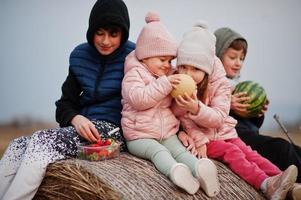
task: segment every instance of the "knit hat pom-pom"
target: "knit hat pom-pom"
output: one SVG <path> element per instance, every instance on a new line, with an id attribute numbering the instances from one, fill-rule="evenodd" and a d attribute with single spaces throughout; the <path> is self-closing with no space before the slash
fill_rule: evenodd
<path id="1" fill-rule="evenodd" d="M 200 20 L 196 22 L 194 26 L 195 27 L 203 28 L 204 29 L 208 29 L 208 25 L 206 21 L 202 20 Z"/>
<path id="2" fill-rule="evenodd" d="M 156 21 L 160 21 L 160 17 L 159 16 L 156 12 L 152 11 L 151 11 L 149 12 L 148 12 L 145 18 L 146 23 L 155 22 Z"/>

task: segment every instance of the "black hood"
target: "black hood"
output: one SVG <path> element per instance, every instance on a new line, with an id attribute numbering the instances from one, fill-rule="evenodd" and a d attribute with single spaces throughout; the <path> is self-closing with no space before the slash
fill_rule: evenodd
<path id="1" fill-rule="evenodd" d="M 121 45 L 125 43 L 128 39 L 129 35 L 129 31 L 130 25 L 129 16 L 127 8 L 125 4 L 122 0 L 97 0 L 97 1 L 94 5 L 91 11 L 89 19 L 89 27 L 86 35 L 88 43 L 92 46 L 94 46 L 93 41 L 94 34 L 100 27 L 104 27 L 108 25 L 116 25 L 121 27 L 123 31 L 122 34 L 122 41 Z"/>

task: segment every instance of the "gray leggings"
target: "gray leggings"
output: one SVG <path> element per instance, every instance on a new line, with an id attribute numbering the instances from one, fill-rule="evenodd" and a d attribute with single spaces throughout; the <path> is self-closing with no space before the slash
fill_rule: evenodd
<path id="1" fill-rule="evenodd" d="M 195 177 L 195 165 L 198 160 L 196 157 L 186 150 L 186 149 L 179 140 L 176 135 L 174 135 L 160 142 L 154 139 L 139 139 L 126 142 L 129 152 L 134 155 L 138 157 L 150 160 L 160 172 L 169 177 L 170 170 L 173 165 L 179 162 L 184 164 L 188 166 L 192 172 Z"/>
<path id="2" fill-rule="evenodd" d="M 77 156 L 77 143 L 84 141 L 77 133 L 73 126 L 70 127 L 49 129 L 38 131 L 31 136 L 14 139 L 6 150 L 0 162 L 0 199 L 5 200 L 21 199 L 23 200 L 32 199 L 37 191 L 39 186 L 42 181 L 48 165 L 49 164 L 59 160 Z M 103 138 L 109 137 L 105 134 L 118 126 L 105 121 L 93 121 L 98 131 L 102 133 Z M 109 136 L 122 143 L 121 147 L 124 151 L 125 145 L 121 132 L 118 131 Z"/>

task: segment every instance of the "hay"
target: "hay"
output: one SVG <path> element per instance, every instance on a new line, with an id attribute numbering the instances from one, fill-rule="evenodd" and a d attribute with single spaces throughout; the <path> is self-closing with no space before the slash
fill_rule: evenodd
<path id="1" fill-rule="evenodd" d="M 189 195 L 184 191 L 178 188 L 173 184 L 163 175 L 157 171 L 153 164 L 148 161 L 137 158 L 126 153 L 122 153 L 119 159 L 114 159 L 98 162 L 91 162 L 74 159 L 60 161 L 53 164 L 49 165 L 44 179 L 34 199 L 66 199 L 79 200 L 84 199 L 88 200 L 99 199 L 107 199 L 111 200 L 120 199 L 133 200 L 144 199 L 148 200 L 159 199 L 185 199 L 189 200 L 198 199 L 210 199 L 200 190 L 194 195 Z M 221 191 L 219 195 L 211 199 L 241 199 L 245 200 L 250 199 L 265 199 L 264 197 L 244 181 L 234 174 L 223 164 L 215 161 L 218 168 L 218 173 L 221 186 Z"/>
<path id="2" fill-rule="evenodd" d="M 44 187 L 40 187 L 38 192 L 34 199 L 40 200 L 49 199 L 60 199 L 73 200 L 78 199 L 83 200 L 104 199 L 113 200 L 117 200 L 121 198 L 121 193 L 117 192 L 109 185 L 105 184 L 102 180 L 98 178 L 93 174 L 88 171 L 84 170 L 80 163 L 81 162 L 73 162 L 58 162 L 54 164 L 49 165 L 46 175 L 42 183 Z M 105 198 L 98 198 L 103 197 Z"/>

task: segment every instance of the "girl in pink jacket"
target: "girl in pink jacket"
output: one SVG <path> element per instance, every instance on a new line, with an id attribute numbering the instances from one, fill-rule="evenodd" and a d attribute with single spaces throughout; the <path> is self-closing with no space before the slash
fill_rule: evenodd
<path id="1" fill-rule="evenodd" d="M 178 49 L 177 60 L 177 69 L 178 73 L 187 74 L 191 76 L 197 84 L 197 91 L 191 96 L 185 95 L 176 97 L 173 107 L 174 114 L 178 117 L 185 132 L 180 132 L 179 137 L 185 146 L 189 145 L 189 141 L 193 140 L 195 147 L 192 151 L 199 157 L 209 157 L 223 162 L 248 183 L 257 189 L 261 189 L 268 199 L 285 199 L 287 192 L 296 180 L 297 174 L 297 168 L 292 165 L 282 172 L 273 164 L 253 150 L 238 138 L 235 130 L 236 120 L 229 116 L 231 92 L 231 86 L 226 77 L 223 66 L 219 59 L 215 56 L 215 36 L 207 30 L 206 25 L 199 23 L 194 26 L 192 30 L 186 33 Z"/>
<path id="2" fill-rule="evenodd" d="M 219 191 L 219 187 L 216 168 L 213 162 L 206 158 L 198 159 L 187 150 L 181 143 L 176 135 L 179 129 L 179 120 L 175 117 L 170 108 L 172 100 L 170 94 L 173 88 L 180 80 L 179 75 L 171 75 L 171 61 L 175 58 L 177 51 L 177 43 L 173 37 L 161 22 L 157 14 L 151 12 L 147 14 L 145 19 L 147 23 L 142 30 L 137 40 L 136 46 L 136 50 L 129 54 L 125 63 L 125 75 L 122 84 L 122 102 L 123 106 L 121 124 L 128 149 L 130 153 L 139 157 L 151 160 L 159 171 L 170 178 L 173 183 L 183 189 L 190 194 L 196 193 L 201 186 L 208 196 L 215 196 Z"/>

